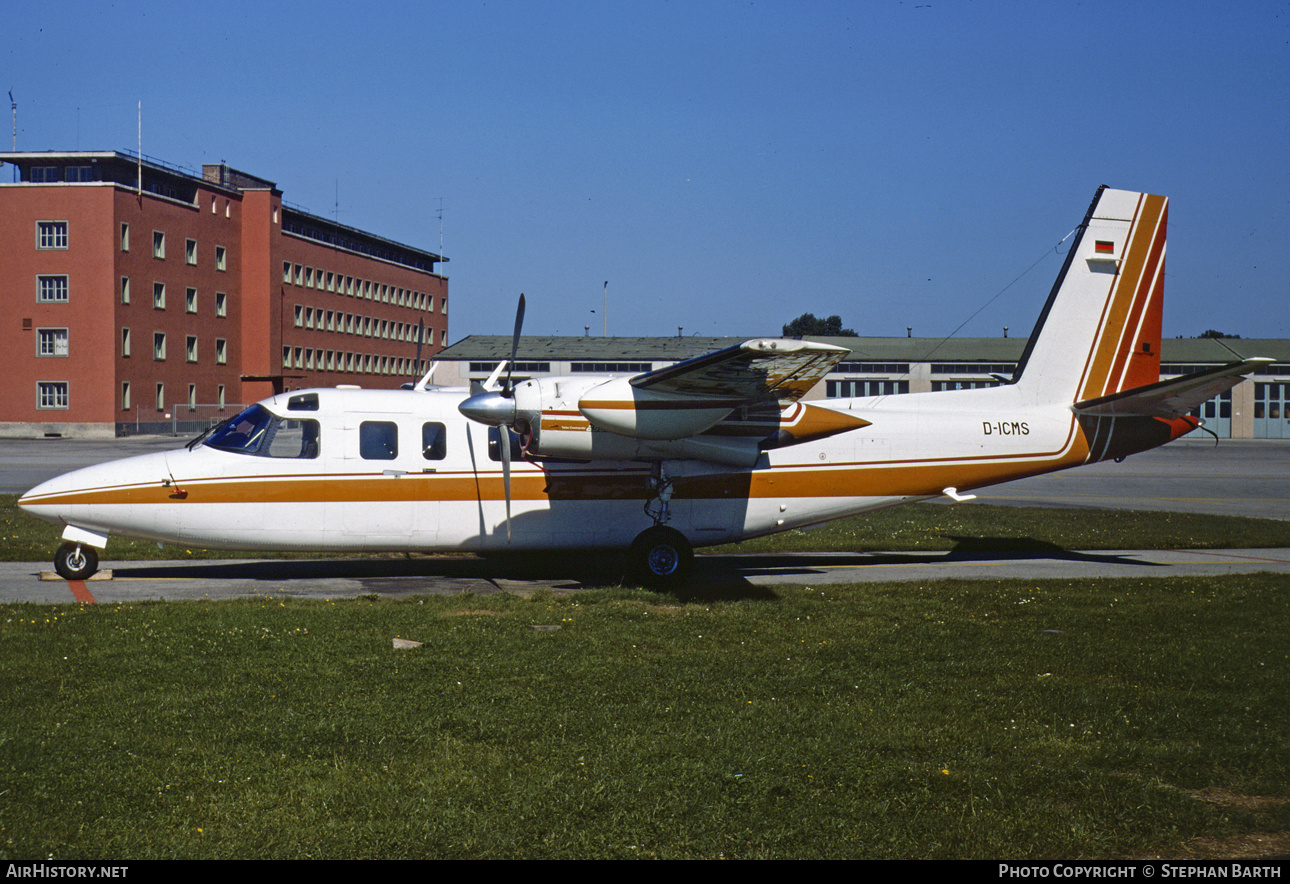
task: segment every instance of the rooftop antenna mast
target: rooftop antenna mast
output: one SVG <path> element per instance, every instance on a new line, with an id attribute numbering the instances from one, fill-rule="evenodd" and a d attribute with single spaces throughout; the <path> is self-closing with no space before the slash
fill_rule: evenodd
<path id="1" fill-rule="evenodd" d="M 13 121 L 13 138 L 12 149 L 15 153 L 17 150 L 17 104 L 15 99 L 13 98 L 12 89 L 8 92 L 11 103 Z"/>
<path id="2" fill-rule="evenodd" d="M 439 205 L 438 213 L 439 229 L 439 257 L 443 257 L 444 236 L 443 213 L 443 197 L 438 197 Z"/>
<path id="3" fill-rule="evenodd" d="M 138 142 L 137 165 L 137 197 L 142 205 L 142 112 L 141 107 L 142 103 L 139 99 L 138 104 Z"/>

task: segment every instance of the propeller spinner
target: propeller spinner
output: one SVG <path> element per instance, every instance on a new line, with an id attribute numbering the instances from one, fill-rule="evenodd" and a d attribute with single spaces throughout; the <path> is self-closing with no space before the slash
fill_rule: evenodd
<path id="1" fill-rule="evenodd" d="M 525 310 L 525 296 L 520 293 L 513 335 L 511 354 L 504 383 L 500 390 L 487 390 L 469 397 L 458 406 L 459 410 L 465 417 L 485 425 L 512 428 L 517 422 L 518 417 L 512 380 L 512 373 L 516 358 Z M 511 463 L 510 440 L 504 432 L 499 440 L 502 467 L 506 514 L 507 542 L 511 541 Z"/>

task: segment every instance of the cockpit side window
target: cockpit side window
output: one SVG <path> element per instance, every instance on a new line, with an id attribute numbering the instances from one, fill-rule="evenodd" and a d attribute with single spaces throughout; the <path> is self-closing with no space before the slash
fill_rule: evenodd
<path id="1" fill-rule="evenodd" d="M 248 408 L 233 418 L 203 442 L 205 446 L 234 453 L 265 457 L 308 459 L 318 458 L 319 449 L 319 426 L 318 421 L 280 418 L 259 404 Z"/>
<path id="2" fill-rule="evenodd" d="M 267 456 L 274 457 L 312 459 L 318 457 L 318 422 L 313 420 L 282 419 L 277 421 L 272 435 L 268 442 Z"/>

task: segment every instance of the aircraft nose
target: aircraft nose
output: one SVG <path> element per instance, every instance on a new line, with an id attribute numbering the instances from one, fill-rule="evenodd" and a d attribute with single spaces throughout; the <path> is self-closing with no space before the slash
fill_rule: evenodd
<path id="1" fill-rule="evenodd" d="M 459 410 L 464 416 L 477 422 L 492 426 L 513 424 L 516 419 L 516 405 L 513 397 L 503 397 L 500 392 L 491 391 L 475 394 L 460 403 Z"/>

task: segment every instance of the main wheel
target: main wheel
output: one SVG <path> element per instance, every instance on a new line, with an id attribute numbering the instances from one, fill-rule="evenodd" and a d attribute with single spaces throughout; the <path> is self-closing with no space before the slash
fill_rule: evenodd
<path id="1" fill-rule="evenodd" d="M 98 571 L 98 554 L 94 548 L 80 544 L 64 544 L 57 552 L 54 561 L 55 571 L 66 580 L 85 580 Z"/>
<path id="2" fill-rule="evenodd" d="M 674 586 L 683 582 L 689 575 L 693 562 L 693 550 L 689 541 L 677 530 L 657 525 L 641 533 L 631 545 L 631 561 L 633 570 L 646 585 L 657 587 Z"/>

